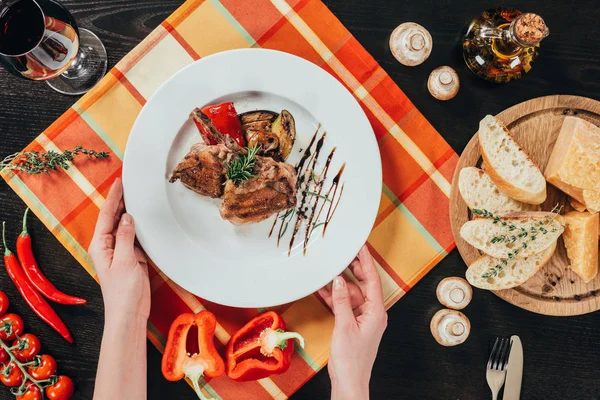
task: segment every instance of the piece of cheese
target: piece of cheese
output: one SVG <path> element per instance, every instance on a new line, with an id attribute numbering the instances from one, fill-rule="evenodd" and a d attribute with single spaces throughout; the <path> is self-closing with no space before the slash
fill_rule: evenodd
<path id="1" fill-rule="evenodd" d="M 588 210 L 593 213 L 597 213 L 600 209 L 600 192 L 593 190 L 584 189 L 583 194 L 584 202 Z"/>
<path id="2" fill-rule="evenodd" d="M 598 270 L 598 251 L 599 213 L 594 213 L 573 211 L 564 215 L 564 219 L 566 226 L 563 236 L 564 241 L 570 263 L 570 268 L 577 274 L 587 283 L 596 277 Z"/>
<path id="3" fill-rule="evenodd" d="M 569 201 L 571 206 L 577 211 L 582 212 L 586 211 L 586 205 L 580 202 L 574 198 L 573 197 L 569 197 Z"/>
<path id="4" fill-rule="evenodd" d="M 569 117 L 565 118 L 544 174 L 548 182 L 560 189 L 581 203 L 585 204 L 588 209 L 600 210 L 600 128 L 595 125 L 576 117 Z"/>

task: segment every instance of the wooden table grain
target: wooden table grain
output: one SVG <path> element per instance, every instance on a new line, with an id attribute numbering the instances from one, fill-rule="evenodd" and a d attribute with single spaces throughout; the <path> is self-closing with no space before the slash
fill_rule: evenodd
<path id="1" fill-rule="evenodd" d="M 525 79 L 502 86 L 487 83 L 471 75 L 464 66 L 460 50 L 460 34 L 469 18 L 493 4 L 487 1 L 409 0 L 325 0 L 326 4 L 374 57 L 457 152 L 461 152 L 486 113 L 495 114 L 510 106 L 528 99 L 551 94 L 571 94 L 600 99 L 600 29 L 597 0 L 570 2 L 555 0 L 532 0 L 512 4 L 543 15 L 552 33 L 542 44 L 540 57 Z M 465 267 L 457 251 L 453 251 L 389 311 L 389 322 L 372 375 L 371 392 L 373 399 L 485 399 L 490 397 L 483 372 L 493 336 L 518 334 L 524 343 L 525 363 L 522 399 L 600 400 L 600 313 L 564 318 L 541 316 L 519 309 L 484 291 L 475 290 L 473 302 L 464 311 L 472 322 L 472 334 L 465 344 L 452 348 L 439 347 L 429 333 L 429 320 L 440 307 L 435 297 L 435 286 L 445 276 L 463 275 Z M 40 222 L 33 218 L 30 223 L 37 256 L 45 272 L 59 287 L 87 298 L 90 302 L 84 307 L 55 306 L 74 334 L 78 343 L 71 347 L 35 316 L 20 298 L 4 269 L 0 267 L 0 289 L 6 291 L 12 302 L 12 309 L 23 316 L 29 330 L 41 336 L 45 350 L 57 358 L 61 372 L 73 377 L 77 387 L 75 399 L 91 399 L 103 324 L 103 307 L 100 288 Z M 112 66 L 183 2 L 179 0 L 69 0 L 63 2 L 74 14 L 80 26 L 91 29 L 104 41 Z M 56 94 L 44 84 L 20 80 L 0 69 L 0 156 L 20 150 L 66 110 L 77 99 Z M 388 38 L 394 27 L 405 21 L 419 22 L 431 32 L 434 42 L 432 55 L 423 65 L 411 68 L 398 64 L 388 50 Z M 150 399 L 192 399 L 195 395 L 185 383 L 169 383 L 160 376 L 160 353 L 148 344 L 148 390 Z M 429 72 L 440 65 L 449 65 L 457 70 L 462 82 L 459 96 L 448 102 L 438 102 L 427 93 L 426 82 Z M 0 217 L 11 226 L 10 241 L 16 236 L 24 205 L 6 184 L 0 183 Z M 318 400 L 330 398 L 330 385 L 327 371 L 321 371 L 292 398 Z M 0 399 L 15 398 L 4 388 L 0 388 Z"/>

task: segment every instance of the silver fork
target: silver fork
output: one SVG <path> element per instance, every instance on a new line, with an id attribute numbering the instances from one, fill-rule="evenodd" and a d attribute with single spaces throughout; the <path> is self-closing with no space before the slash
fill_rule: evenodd
<path id="1" fill-rule="evenodd" d="M 507 365 L 511 346 L 510 339 L 504 338 L 496 338 L 494 345 L 487 364 L 486 380 L 492 392 L 492 399 L 497 400 L 498 394 L 505 382 Z"/>

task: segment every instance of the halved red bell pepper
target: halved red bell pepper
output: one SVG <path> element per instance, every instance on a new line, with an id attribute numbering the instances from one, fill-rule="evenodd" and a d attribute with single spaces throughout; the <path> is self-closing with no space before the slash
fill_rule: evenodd
<path id="1" fill-rule="evenodd" d="M 232 102 L 227 102 L 222 104 L 206 106 L 200 110 L 211 120 L 218 131 L 229 136 L 235 140 L 239 146 L 246 147 L 246 140 L 242 131 L 242 127 L 236 110 Z M 204 141 L 209 145 L 214 145 L 219 143 L 198 119 L 194 112 L 192 112 L 191 116 L 199 130 Z"/>
<path id="2" fill-rule="evenodd" d="M 236 381 L 251 381 L 265 378 L 275 374 L 285 373 L 289 369 L 294 348 L 294 338 L 298 341 L 301 347 L 304 347 L 305 342 L 302 336 L 295 332 L 286 332 L 286 326 L 282 317 L 273 311 L 269 311 L 260 315 L 253 319 L 233 335 L 226 348 L 227 374 L 230 378 Z"/>
<path id="3" fill-rule="evenodd" d="M 216 327 L 216 319 L 214 315 L 206 310 L 196 314 L 186 313 L 177 317 L 170 327 L 168 338 L 162 360 L 162 372 L 165 378 L 170 381 L 177 381 L 185 377 L 190 379 L 199 398 L 203 400 L 207 400 L 200 388 L 199 381 L 203 376 L 214 378 L 223 375 L 225 368 L 224 362 L 214 346 L 214 335 Z M 186 341 L 191 326 L 196 326 L 198 330 L 198 353 L 191 355 L 187 352 Z"/>

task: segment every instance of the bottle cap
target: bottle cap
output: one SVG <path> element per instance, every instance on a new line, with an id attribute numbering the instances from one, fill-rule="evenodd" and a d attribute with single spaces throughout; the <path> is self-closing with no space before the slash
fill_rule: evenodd
<path id="1" fill-rule="evenodd" d="M 443 101 L 453 99 L 457 94 L 460 87 L 460 80 L 455 70 L 448 66 L 442 66 L 433 70 L 430 75 L 428 81 L 428 89 L 432 96 L 437 99 Z"/>
<path id="2" fill-rule="evenodd" d="M 534 45 L 536 44 L 549 35 L 549 30 L 541 16 L 531 13 L 526 13 L 516 17 L 511 26 L 518 41 L 525 45 Z"/>
<path id="3" fill-rule="evenodd" d="M 428 58 L 431 53 L 433 44 L 432 38 L 430 34 L 425 28 L 418 24 L 409 22 L 400 25 L 392 32 L 389 43 L 390 49 L 394 57 L 402 64 L 406 66 L 415 66 L 421 64 Z"/>

